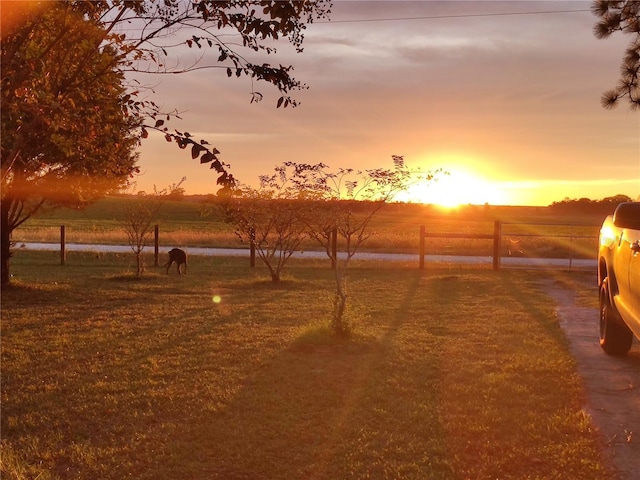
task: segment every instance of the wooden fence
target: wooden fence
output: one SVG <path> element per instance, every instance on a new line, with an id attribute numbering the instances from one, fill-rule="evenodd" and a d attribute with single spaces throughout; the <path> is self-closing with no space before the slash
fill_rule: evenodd
<path id="1" fill-rule="evenodd" d="M 500 267 L 501 231 L 501 221 L 494 221 L 494 234 L 471 234 L 449 233 L 438 233 L 426 232 L 426 227 L 421 225 L 420 230 L 419 270 L 423 270 L 425 266 L 424 262 L 426 242 L 426 238 L 453 238 L 476 239 L 493 239 L 493 269 L 497 271 Z"/>
<path id="2" fill-rule="evenodd" d="M 525 223 L 503 222 L 498 220 L 493 223 L 493 233 L 466 233 L 444 232 L 427 232 L 425 225 L 420 227 L 419 266 L 421 270 L 425 268 L 426 238 L 455 239 L 492 240 L 493 244 L 492 253 L 492 264 L 494 270 L 500 270 L 501 262 L 504 232 L 504 226 L 510 226 L 516 230 L 509 235 L 530 239 L 545 237 L 551 237 L 555 239 L 555 243 L 561 244 L 563 248 L 571 250 L 572 244 L 578 240 L 585 240 L 597 242 L 598 234 L 577 234 L 573 232 L 574 228 L 598 230 L 598 226 L 534 223 Z M 571 233 L 567 234 L 537 233 L 544 227 L 570 229 Z M 571 266 L 573 258 L 569 256 L 569 266 Z M 594 259 L 596 251 L 594 247 Z"/>
<path id="3" fill-rule="evenodd" d="M 60 241 L 61 265 L 65 265 L 66 261 L 66 229 L 65 225 L 60 225 Z M 331 249 L 332 253 L 331 262 L 331 268 L 335 270 L 337 262 L 337 229 L 334 229 L 331 234 Z M 159 225 L 154 225 L 154 265 L 156 268 L 159 264 Z M 256 254 L 255 235 L 252 231 L 249 251 L 250 263 L 250 267 L 255 267 Z"/>
<path id="4" fill-rule="evenodd" d="M 521 227 L 528 225 L 546 225 L 544 224 L 528 224 L 504 222 L 498 220 L 493 223 L 493 233 L 468 233 L 446 232 L 428 232 L 424 225 L 420 226 L 419 241 L 419 269 L 424 270 L 427 243 L 427 239 L 458 239 L 481 240 L 492 240 L 492 265 L 494 270 L 499 270 L 501 266 L 502 241 L 504 234 L 503 229 L 504 225 L 509 225 Z M 550 237 L 562 238 L 570 243 L 578 239 L 597 239 L 598 235 L 585 235 L 575 234 L 563 235 L 544 233 L 519 233 L 514 234 L 520 237 Z M 337 230 L 333 230 L 331 237 L 331 268 L 335 270 L 337 261 Z M 66 261 L 66 226 L 61 224 L 60 229 L 61 264 L 64 265 Z M 154 226 L 154 266 L 159 266 L 159 225 Z M 256 251 L 255 243 L 250 241 L 250 267 L 255 267 Z M 574 228 L 570 225 L 545 224 L 557 227 Z"/>
<path id="5" fill-rule="evenodd" d="M 66 261 L 66 229 L 65 225 L 60 225 L 60 241 L 61 251 L 60 249 L 61 257 L 61 265 L 64 265 Z M 154 229 L 154 266 L 158 267 L 159 263 L 159 226 L 155 224 Z"/>

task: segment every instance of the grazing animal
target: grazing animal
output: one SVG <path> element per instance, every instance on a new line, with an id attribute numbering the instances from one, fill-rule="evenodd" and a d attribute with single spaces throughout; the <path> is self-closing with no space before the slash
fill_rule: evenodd
<path id="1" fill-rule="evenodd" d="M 168 252 L 169 256 L 169 261 L 165 265 L 167 274 L 169 273 L 169 269 L 172 263 L 176 262 L 177 271 L 179 275 L 182 274 L 182 265 L 184 265 L 184 273 L 187 274 L 187 254 L 182 249 L 174 248 Z"/>

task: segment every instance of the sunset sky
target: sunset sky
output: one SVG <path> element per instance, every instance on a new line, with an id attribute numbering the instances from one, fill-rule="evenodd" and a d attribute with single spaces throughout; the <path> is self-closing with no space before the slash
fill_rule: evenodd
<path id="1" fill-rule="evenodd" d="M 275 109 L 278 92 L 267 84 L 255 86 L 265 97 L 261 103 L 250 104 L 250 84 L 247 78 L 227 78 L 224 69 L 206 69 L 187 74 L 140 79 L 154 86 L 155 100 L 168 110 L 178 108 L 184 119 L 171 122 L 171 127 L 204 139 L 216 146 L 238 181 L 256 185 L 259 174 L 267 174 L 284 161 L 326 164 L 333 168 L 391 168 L 391 155 L 403 155 L 409 167 L 424 170 L 446 169 L 451 175 L 441 183 L 416 186 L 402 199 L 416 202 L 530 205 L 547 205 L 566 197 L 599 199 L 618 194 L 640 197 L 640 113 L 622 104 L 612 111 L 601 108 L 600 95 L 617 84 L 621 58 L 631 37 L 620 34 L 604 41 L 596 39 L 592 33 L 596 18 L 588 11 L 592 2 L 390 1 L 335 1 L 330 21 L 310 25 L 305 33 L 304 54 L 295 54 L 287 42 L 276 43 L 278 54 L 262 60 L 295 66 L 294 76 L 311 88 L 294 94 L 302 104 L 294 109 Z M 187 176 L 183 186 L 189 194 L 216 193 L 216 174 L 154 133 L 142 145 L 140 165 L 144 173 L 137 179 L 137 189 L 163 188 Z M 188 50 L 179 62 L 188 63 Z M 583 9 L 579 12 L 541 13 Z"/>

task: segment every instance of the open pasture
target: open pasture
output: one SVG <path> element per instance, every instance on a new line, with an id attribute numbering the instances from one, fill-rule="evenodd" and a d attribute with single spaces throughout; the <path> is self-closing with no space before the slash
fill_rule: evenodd
<path id="1" fill-rule="evenodd" d="M 338 341 L 327 333 L 334 282 L 326 262 L 292 261 L 281 284 L 272 284 L 264 268 L 249 269 L 243 259 L 191 257 L 188 276 L 166 275 L 152 268 L 140 280 L 133 276 L 134 262 L 130 255 L 73 253 L 73 261 L 60 267 L 56 253 L 18 251 L 12 263 L 15 287 L 2 292 L 2 477 L 14 479 L 350 479 L 605 479 L 611 477 L 602 459 L 601 443 L 583 409 L 583 390 L 551 303 L 538 286 L 539 277 L 551 275 L 582 291 L 593 290 L 591 273 L 510 271 L 442 266 L 424 271 L 394 263 L 354 262 L 349 275 L 351 318 L 359 327 L 350 341 Z"/>
<path id="2" fill-rule="evenodd" d="M 602 215 L 559 216 L 542 207 L 501 207 L 469 206 L 447 212 L 430 206 L 411 204 L 390 204 L 374 217 L 371 227 L 372 236 L 363 244 L 364 251 L 398 253 L 419 253 L 420 227 L 424 225 L 427 232 L 467 234 L 493 234 L 495 220 L 503 222 L 501 256 L 516 256 L 568 258 L 592 258 L 597 250 L 597 236 L 602 219 Z M 60 242 L 60 225 L 66 226 L 66 241 L 70 243 L 113 244 L 126 244 L 127 237 L 119 222 L 123 203 L 129 200 L 125 197 L 111 197 L 100 201 L 82 210 L 58 210 L 32 219 L 16 230 L 13 238 L 17 245 L 26 242 Z M 233 226 L 225 222 L 221 212 L 215 205 L 188 201 L 169 201 L 162 207 L 157 220 L 160 245 L 166 246 L 233 248 L 245 247 L 233 232 Z M 492 255 L 492 241 L 451 238 L 430 238 L 426 246 L 425 254 L 468 255 Z M 302 248 L 309 251 L 318 247 L 309 240 Z"/>

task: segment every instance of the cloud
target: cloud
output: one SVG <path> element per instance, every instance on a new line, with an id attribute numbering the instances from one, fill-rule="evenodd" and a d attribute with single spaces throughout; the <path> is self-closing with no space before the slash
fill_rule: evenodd
<path id="1" fill-rule="evenodd" d="M 163 78 L 155 90 L 162 104 L 183 110 L 183 121 L 172 122 L 170 127 L 197 133 L 221 150 L 223 160 L 231 164 L 233 173 L 247 183 L 284 161 L 324 162 L 334 167 L 368 168 L 386 165 L 392 154 L 404 154 L 408 164 L 429 162 L 431 168 L 458 152 L 460 161 L 498 181 L 526 181 L 539 186 L 536 191 L 551 194 L 557 184 L 556 200 L 564 198 L 567 188 L 583 189 L 581 196 L 604 197 L 607 184 L 613 195 L 628 187 L 630 196 L 638 195 L 633 180 L 640 182 L 640 115 L 622 106 L 612 112 L 600 108 L 600 94 L 616 84 L 621 57 L 629 39 L 619 35 L 605 41 L 593 38 L 592 29 L 595 19 L 589 12 L 509 16 L 469 16 L 490 13 L 588 9 L 591 2 L 399 2 L 339 1 L 334 4 L 333 23 L 312 24 L 307 29 L 304 54 L 297 54 L 285 43 L 277 43 L 278 55 L 262 59 L 295 66 L 294 76 L 311 87 L 294 94 L 302 105 L 295 109 L 275 109 L 278 92 L 268 85 L 255 85 L 266 96 L 261 104 L 249 104 L 250 80 L 230 78 L 216 69 Z M 169 164 L 189 172 L 185 189 L 194 192 L 215 192 L 215 178 L 209 179 L 197 163 L 184 158 L 184 152 L 154 144 L 154 139 L 143 147 L 143 162 L 150 178 L 156 172 L 166 172 Z M 337 21 L 404 17 L 408 18 L 449 15 L 449 18 L 343 23 Z M 530 197 L 527 202 L 548 202 Z"/>

